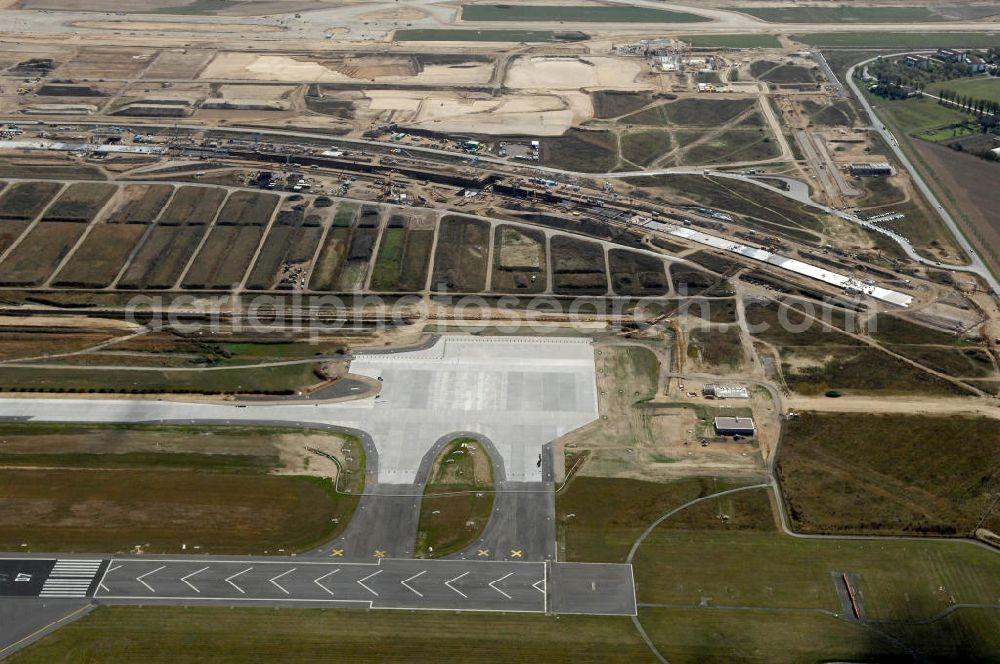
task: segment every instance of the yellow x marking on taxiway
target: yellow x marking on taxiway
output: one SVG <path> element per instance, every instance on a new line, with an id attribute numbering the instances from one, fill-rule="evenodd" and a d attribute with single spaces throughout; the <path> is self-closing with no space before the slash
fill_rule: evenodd
<path id="1" fill-rule="evenodd" d="M 374 555 L 374 557 L 379 558 L 385 558 L 386 556 L 386 551 L 382 550 L 375 550 Z"/>
<path id="2" fill-rule="evenodd" d="M 488 557 L 489 555 L 489 550 L 487 549 L 478 549 L 477 557 Z"/>
<path id="3" fill-rule="evenodd" d="M 511 550 L 510 554 L 512 558 L 522 558 L 522 550 L 518 549 L 513 549 L 515 550 Z"/>
<path id="4" fill-rule="evenodd" d="M 344 549 L 340 549 L 334 548 L 331 552 L 331 556 L 334 557 L 343 557 L 344 555 Z"/>

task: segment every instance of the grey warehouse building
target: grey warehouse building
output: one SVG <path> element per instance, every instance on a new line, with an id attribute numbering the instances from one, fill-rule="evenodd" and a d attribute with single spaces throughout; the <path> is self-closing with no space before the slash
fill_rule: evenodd
<path id="1" fill-rule="evenodd" d="M 733 435 L 754 436 L 756 432 L 755 424 L 752 418 L 748 417 L 716 417 L 714 420 L 714 427 L 716 435 Z"/>

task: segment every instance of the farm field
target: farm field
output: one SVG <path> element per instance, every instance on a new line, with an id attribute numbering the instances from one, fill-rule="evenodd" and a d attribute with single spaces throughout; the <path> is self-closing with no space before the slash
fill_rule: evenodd
<path id="1" fill-rule="evenodd" d="M 663 261 L 658 258 L 621 249 L 611 249 L 608 253 L 612 287 L 615 292 L 620 295 L 635 295 L 642 296 L 665 295 L 668 289 L 668 284 Z"/>
<path id="2" fill-rule="evenodd" d="M 49 182 L 21 182 L 12 184 L 4 190 L 0 198 L 0 219 L 9 220 L 31 221 L 35 218 L 61 189 L 61 184 Z"/>
<path id="3" fill-rule="evenodd" d="M 84 287 L 102 288 L 111 285 L 131 253 L 147 230 L 144 225 L 130 224 L 126 225 L 105 223 L 94 226 L 66 264 L 53 279 L 53 286 Z"/>
<path id="4" fill-rule="evenodd" d="M 604 247 L 598 243 L 568 236 L 554 236 L 551 241 L 553 291 L 558 294 L 604 295 L 608 290 Z"/>
<path id="5" fill-rule="evenodd" d="M 851 7 L 847 6 L 837 7 L 804 6 L 800 7 L 737 7 L 730 10 L 751 15 L 768 22 L 789 23 L 845 23 L 849 22 L 868 23 L 894 23 L 939 22 L 945 20 L 942 15 L 925 6 L 867 7 Z"/>
<path id="6" fill-rule="evenodd" d="M 120 189 L 121 201 L 117 206 L 108 216 L 108 222 L 149 224 L 153 222 L 159 215 L 164 206 L 173 194 L 174 188 L 169 185 L 128 185 Z"/>
<path id="7" fill-rule="evenodd" d="M 545 233 L 540 230 L 501 224 L 494 229 L 494 257 L 490 282 L 492 291 L 504 293 L 538 293 L 547 290 L 547 258 Z"/>
<path id="8" fill-rule="evenodd" d="M 843 32 L 815 33 L 792 35 L 792 39 L 813 46 L 831 48 L 987 48 L 996 45 L 996 34 L 989 32 L 962 32 L 958 33 L 921 31 L 919 32 Z"/>
<path id="9" fill-rule="evenodd" d="M 263 226 L 267 224 L 280 199 L 277 194 L 262 193 L 240 190 L 232 193 L 227 199 L 218 215 L 217 225 L 256 226 Z"/>
<path id="10" fill-rule="evenodd" d="M 483 446 L 473 438 L 458 438 L 445 445 L 434 461 L 421 503 L 416 543 L 416 557 L 439 557 L 458 552 L 476 540 L 486 526 L 493 508 L 494 498 L 494 484 L 492 464 Z"/>
<path id="11" fill-rule="evenodd" d="M 189 288 L 228 289 L 240 284 L 261 241 L 264 231 L 261 226 L 222 226 L 216 225 L 209 234 L 183 279 L 183 287 Z"/>
<path id="12" fill-rule="evenodd" d="M 463 217 L 448 215 L 441 219 L 432 277 L 432 289 L 440 291 L 463 292 L 479 292 L 485 290 L 490 242 L 490 224 L 484 221 Z"/>
<path id="13" fill-rule="evenodd" d="M 247 287 L 253 289 L 293 288 L 297 285 L 294 269 L 307 270 L 311 264 L 314 253 L 322 237 L 323 229 L 319 226 L 306 226 L 274 225 L 266 237 L 256 262 L 247 279 Z"/>
<path id="14" fill-rule="evenodd" d="M 932 83 L 927 86 L 926 91 L 931 94 L 937 94 L 943 89 L 955 92 L 960 95 L 971 97 L 975 99 L 987 99 L 1000 102 L 1000 79 L 990 76 L 978 76 L 973 78 L 957 79 Z"/>
<path id="15" fill-rule="evenodd" d="M 462 6 L 462 21 L 487 21 L 524 22 L 545 21 L 610 23 L 626 22 L 645 23 L 681 23 L 704 22 L 707 18 L 691 13 L 639 7 L 587 5 L 529 5 L 467 4 Z"/>
<path id="16" fill-rule="evenodd" d="M 359 209 L 357 205 L 346 203 L 340 203 L 336 209 L 331 225 L 324 240 L 310 277 L 309 288 L 316 291 L 328 291 L 335 290 L 343 264 L 351 234 L 351 229 Z"/>
<path id="17" fill-rule="evenodd" d="M 941 417 L 861 414 L 829 414 L 805 412 L 799 418 L 789 421 L 779 454 L 777 469 L 793 527 L 802 532 L 821 533 L 970 535 L 977 526 L 1000 531 L 1000 512 L 993 503 L 1000 483 L 1000 451 L 993 440 L 998 421 L 986 418 Z M 896 437 L 895 432 L 905 429 L 906 437 Z"/>
<path id="18" fill-rule="evenodd" d="M 160 225 L 207 225 L 213 220 L 219 207 L 226 196 L 226 190 L 220 188 L 210 187 L 183 186 L 178 188 L 159 220 Z"/>
<path id="19" fill-rule="evenodd" d="M 183 273 L 184 269 L 207 230 L 207 226 L 176 227 L 157 224 L 152 230 L 126 270 L 117 286 L 126 289 L 152 289 L 172 288 Z"/>
<path id="20" fill-rule="evenodd" d="M 43 220 L 55 222 L 75 221 L 84 222 L 92 220 L 118 189 L 113 185 L 94 183 L 76 183 L 68 186 L 46 210 Z"/>
<path id="21" fill-rule="evenodd" d="M 373 206 L 367 205 L 362 207 L 349 236 L 347 243 L 339 276 L 334 289 L 341 291 L 355 291 L 362 290 L 365 286 L 371 263 L 379 237 L 382 223 L 380 208 Z"/>
<path id="22" fill-rule="evenodd" d="M 713 35 L 680 35 L 678 39 L 687 43 L 696 48 L 780 48 L 780 41 L 772 35 L 743 34 Z"/>
<path id="23" fill-rule="evenodd" d="M 42 284 L 55 269 L 84 233 L 87 225 L 80 223 L 42 221 L 35 226 L 0 264 L 0 283 L 7 285 L 29 286 Z"/>
<path id="24" fill-rule="evenodd" d="M 409 292 L 423 290 L 425 283 L 434 241 L 434 229 L 427 224 L 417 225 L 413 221 L 399 215 L 390 218 L 380 240 L 379 250 L 373 269 L 370 286 L 374 291 Z"/>

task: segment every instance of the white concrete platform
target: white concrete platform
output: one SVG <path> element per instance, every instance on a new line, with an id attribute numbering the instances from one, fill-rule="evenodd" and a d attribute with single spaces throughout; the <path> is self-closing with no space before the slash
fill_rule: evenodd
<path id="1" fill-rule="evenodd" d="M 473 337 L 445 336 L 429 349 L 411 352 L 359 355 L 352 363 L 351 372 L 382 379 L 383 387 L 380 397 L 330 404 L 282 403 L 235 405 L 143 400 L 85 399 L 0 399 L 0 417 L 20 416 L 49 421 L 104 422 L 135 422 L 161 420 L 265 421 L 331 424 L 359 429 L 371 435 L 379 454 L 379 484 L 413 484 L 423 455 L 438 439 L 453 432 L 470 431 L 489 437 L 503 457 L 508 481 L 542 481 L 538 460 L 542 445 L 599 417 L 594 357 L 590 339 L 546 337 Z"/>

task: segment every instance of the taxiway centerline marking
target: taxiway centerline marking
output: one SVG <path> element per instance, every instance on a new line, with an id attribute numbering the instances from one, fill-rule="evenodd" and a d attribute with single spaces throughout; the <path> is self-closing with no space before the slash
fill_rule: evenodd
<path id="1" fill-rule="evenodd" d="M 157 572 L 165 568 L 165 565 L 163 565 L 142 575 L 136 577 L 136 580 L 146 587 L 152 592 L 157 592 L 152 587 L 143 580 L 144 578 Z"/>
<path id="2" fill-rule="evenodd" d="M 405 580 L 401 581 L 401 585 L 402 585 L 416 594 L 420 597 L 424 595 L 411 586 L 407 583 L 414 580 L 427 572 L 424 570 L 420 571 L 420 572 Z"/>
<path id="3" fill-rule="evenodd" d="M 242 594 L 246 592 L 231 580 L 247 572 L 251 571 L 254 567 L 249 567 L 225 579 L 225 581 L 235 588 L 238 591 Z"/>
<path id="4" fill-rule="evenodd" d="M 463 597 L 467 599 L 468 597 L 467 595 L 455 587 L 451 585 L 451 583 L 457 581 L 470 573 L 471 572 L 467 571 L 448 581 L 444 581 L 445 585 Z"/>
<path id="5" fill-rule="evenodd" d="M 269 578 L 269 582 L 275 586 L 287 595 L 290 594 L 289 591 L 282 586 L 277 583 L 277 579 L 279 579 L 295 571 L 298 568 L 292 568 L 270 579 Z"/>
<path id="6" fill-rule="evenodd" d="M 358 580 L 357 583 L 377 597 L 378 593 L 368 586 L 363 583 L 366 581 L 381 573 L 384 570 L 378 570 L 372 574 L 367 576 L 362 579 Z"/>
<path id="7" fill-rule="evenodd" d="M 340 571 L 340 567 L 332 571 L 327 573 L 316 579 L 314 579 L 314 583 L 324 590 L 332 596 L 334 595 L 333 591 L 321 583 L 322 580 Z"/>
<path id="8" fill-rule="evenodd" d="M 211 566 L 206 566 L 202 568 L 185 576 L 179 579 L 191 588 L 196 592 L 200 593 L 201 591 L 187 580 L 188 579 L 209 569 Z"/>
<path id="9" fill-rule="evenodd" d="M 489 586 L 508 599 L 512 599 L 511 595 L 500 589 L 493 584 L 500 582 L 514 574 L 511 572 L 488 584 Z"/>

